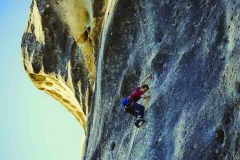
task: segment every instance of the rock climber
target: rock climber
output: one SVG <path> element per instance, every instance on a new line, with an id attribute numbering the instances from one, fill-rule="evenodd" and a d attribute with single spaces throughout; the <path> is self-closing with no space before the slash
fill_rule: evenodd
<path id="1" fill-rule="evenodd" d="M 151 77 L 150 73 L 149 75 L 142 80 L 140 84 L 128 97 L 123 99 L 122 104 L 122 106 L 124 106 L 125 111 L 128 113 L 132 114 L 135 118 L 135 126 L 138 128 L 145 123 L 145 120 L 143 119 L 144 115 L 145 107 L 137 102 L 140 98 L 145 98 L 143 99 L 150 98 L 150 95 L 145 94 L 149 91 L 149 86 L 146 84 L 145 83 L 147 79 Z"/>

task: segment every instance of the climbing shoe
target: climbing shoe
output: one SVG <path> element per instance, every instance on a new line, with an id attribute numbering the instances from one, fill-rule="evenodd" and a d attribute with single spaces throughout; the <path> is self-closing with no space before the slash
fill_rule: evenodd
<path id="1" fill-rule="evenodd" d="M 135 126 L 138 128 L 142 126 L 145 122 L 146 121 L 142 118 L 137 118 L 135 122 Z"/>

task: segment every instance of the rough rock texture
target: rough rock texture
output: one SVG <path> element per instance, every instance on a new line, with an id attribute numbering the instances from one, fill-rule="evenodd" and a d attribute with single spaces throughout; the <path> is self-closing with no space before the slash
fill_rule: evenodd
<path id="1" fill-rule="evenodd" d="M 88 118 L 86 143 L 84 159 L 147 159 L 151 160 L 168 159 L 180 159 L 184 160 L 197 159 L 240 159 L 240 137 L 239 126 L 240 118 L 239 113 L 240 52 L 239 40 L 240 18 L 240 1 L 210 1 L 206 0 L 198 1 L 175 1 L 165 0 L 161 1 L 149 0 L 130 0 L 128 1 L 113 1 L 109 2 L 104 21 L 99 53 L 97 72 L 97 77 L 93 107 Z M 133 124 L 133 117 L 125 114 L 119 105 L 122 99 L 128 95 L 149 72 L 153 74 L 153 78 L 148 83 L 152 86 L 151 98 L 147 105 L 145 117 L 148 123 L 142 128 L 136 129 Z"/>
<path id="2" fill-rule="evenodd" d="M 65 106 L 76 118 L 85 131 L 86 123 L 86 117 L 91 107 L 94 85 L 96 77 L 96 57 L 101 26 L 105 9 L 103 5 L 93 9 L 91 2 L 75 0 L 62 1 L 52 0 L 33 0 L 31 5 L 29 18 L 25 32 L 22 39 L 22 58 L 25 69 L 28 75 L 36 87 L 52 96 Z M 104 2 L 98 1 L 98 4 L 104 4 Z"/>
<path id="3" fill-rule="evenodd" d="M 185 160 L 240 159 L 240 40 L 240 2 L 236 0 L 203 0 L 199 1 L 187 0 L 164 0 L 160 1 L 152 0 L 133 0 L 123 1 L 117 0 L 101 1 L 93 1 L 89 13 L 91 22 L 83 21 L 95 39 L 90 43 L 94 54 L 89 60 L 85 57 L 84 46 L 76 35 L 81 35 L 71 29 L 72 24 L 64 19 L 57 9 L 53 7 L 45 8 L 47 2 L 39 1 L 38 9 L 41 16 L 32 16 L 43 20 L 40 24 L 30 20 L 22 42 L 24 64 L 27 72 L 37 87 L 46 91 L 53 87 L 47 83 L 52 78 L 52 86 L 61 85 L 69 88 L 68 92 L 61 90 L 54 92 L 60 94 L 70 93 L 68 99 L 78 105 L 76 110 L 70 109 L 76 117 L 76 111 L 88 116 L 86 126 L 86 138 L 83 159 L 89 160 L 102 159 L 137 159 L 162 160 L 178 159 Z M 120 104 L 122 99 L 128 95 L 149 72 L 154 76 L 148 82 L 152 88 L 150 101 L 139 101 L 146 106 L 145 118 L 147 121 L 143 127 L 138 129 L 134 125 L 133 117 L 123 112 Z M 96 82 L 92 73 L 92 68 L 96 67 Z M 73 64 L 78 64 L 79 71 L 72 70 Z M 38 36 L 32 27 L 41 31 Z M 46 11 L 52 19 L 46 20 Z M 95 23 L 96 30 L 88 27 Z M 84 109 L 83 104 L 87 103 L 89 109 Z M 97 66 L 90 62 L 95 62 L 97 57 Z M 100 18 L 94 19 L 96 13 Z M 99 45 L 97 39 L 100 35 Z M 95 88 L 92 86 L 95 80 Z"/>

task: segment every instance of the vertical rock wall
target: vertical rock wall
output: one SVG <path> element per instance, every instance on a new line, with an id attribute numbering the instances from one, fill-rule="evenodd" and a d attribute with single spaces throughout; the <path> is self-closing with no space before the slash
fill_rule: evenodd
<path id="1" fill-rule="evenodd" d="M 152 159 L 179 159 L 186 160 L 197 159 L 201 160 L 218 159 L 240 159 L 239 107 L 240 83 L 240 42 L 239 38 L 240 30 L 240 2 L 233 0 L 203 0 L 199 1 L 187 0 L 164 0 L 160 1 L 152 0 L 131 0 L 127 1 L 113 0 L 95 0 L 91 1 L 83 0 L 33 0 L 28 23 L 22 42 L 22 56 L 26 72 L 36 87 L 46 92 L 62 103 L 77 119 L 86 131 L 86 138 L 83 159 Z M 142 128 L 137 129 L 134 125 L 133 117 L 125 113 L 120 105 L 122 99 L 130 94 L 133 90 L 148 73 L 152 73 L 152 78 L 147 82 L 151 88 L 151 98 L 147 101 L 139 101 L 146 106 L 145 118 L 147 122 Z"/>
<path id="2" fill-rule="evenodd" d="M 238 1 L 212 0 L 194 1 L 188 0 L 180 1 L 165 0 L 161 1 L 147 0 L 139 0 L 121 1 L 113 0 L 108 3 L 107 11 L 105 15 L 98 57 L 96 88 L 95 87 L 93 106 L 88 117 L 86 142 L 84 159 L 163 159 L 180 159 L 184 160 L 199 159 L 240 159 L 239 138 L 240 134 L 239 129 L 240 115 L 239 90 L 240 53 L 239 38 L 240 17 L 239 13 L 240 5 Z M 146 125 L 138 129 L 134 125 L 133 117 L 126 114 L 120 106 L 121 100 L 129 94 L 149 72 L 154 76 L 148 82 L 151 87 L 151 97 L 148 102 L 141 101 L 147 108 L 145 113 Z"/>

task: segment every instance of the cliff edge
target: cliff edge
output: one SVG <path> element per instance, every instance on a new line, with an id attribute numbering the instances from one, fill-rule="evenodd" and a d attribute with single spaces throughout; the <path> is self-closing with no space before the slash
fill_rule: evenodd
<path id="1" fill-rule="evenodd" d="M 240 38 L 240 17 L 239 13 L 240 3 L 235 0 L 225 1 L 210 0 L 195 1 L 191 0 L 177 1 L 165 0 L 161 1 L 149 0 L 131 0 L 127 1 L 109 0 L 96 1 L 74 0 L 67 1 L 63 0 L 33 0 L 27 27 L 22 39 L 22 56 L 25 69 L 29 77 L 37 88 L 46 92 L 62 103 L 77 119 L 84 128 L 86 136 L 83 159 L 135 159 L 163 160 L 174 159 L 190 160 L 194 158 L 203 160 L 216 159 L 240 159 L 240 154 L 240 115 Z M 120 105 L 123 98 L 128 96 L 132 91 L 149 72 L 153 77 L 147 82 L 151 88 L 151 98 L 147 101 L 139 101 L 146 106 L 145 116 L 146 122 L 142 128 L 136 128 L 132 116 L 125 113 Z"/>

